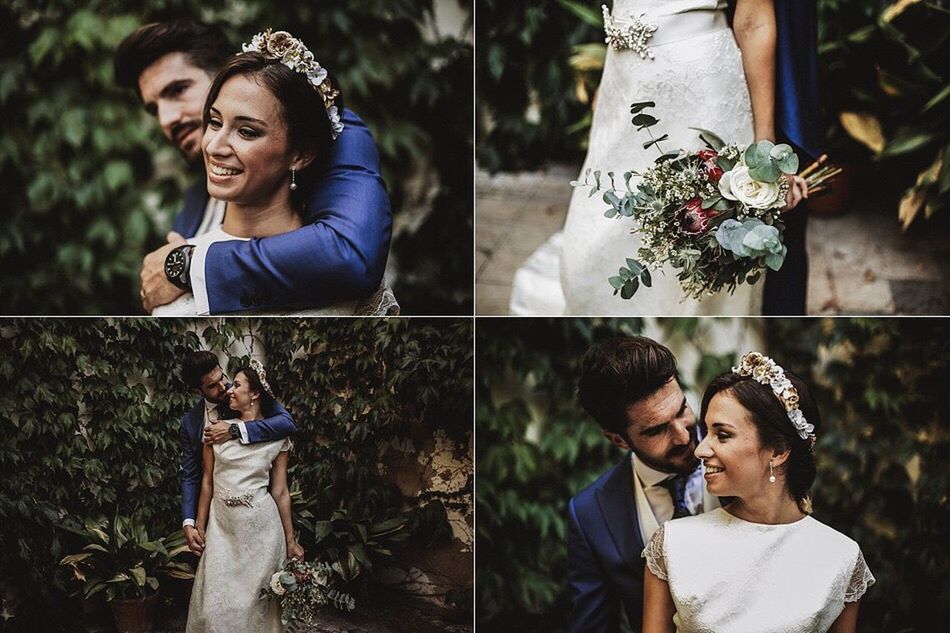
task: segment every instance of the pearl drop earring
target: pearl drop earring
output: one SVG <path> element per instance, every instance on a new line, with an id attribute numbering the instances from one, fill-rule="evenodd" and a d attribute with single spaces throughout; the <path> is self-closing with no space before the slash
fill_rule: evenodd
<path id="1" fill-rule="evenodd" d="M 771 483 L 775 483 L 776 479 L 773 472 L 773 467 L 771 459 L 769 462 L 769 468 L 770 472 L 769 481 Z"/>
<path id="2" fill-rule="evenodd" d="M 294 191 L 298 188 L 297 187 L 295 180 L 295 168 L 291 168 L 291 176 L 292 180 L 290 186 L 290 190 Z"/>

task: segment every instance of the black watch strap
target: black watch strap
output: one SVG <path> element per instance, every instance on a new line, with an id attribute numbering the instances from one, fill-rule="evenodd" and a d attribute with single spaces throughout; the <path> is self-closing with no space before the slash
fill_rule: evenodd
<path id="1" fill-rule="evenodd" d="M 229 432 L 232 439 L 238 439 L 241 437 L 239 424 L 235 423 L 231 423 L 229 426 Z"/>
<path id="2" fill-rule="evenodd" d="M 166 258 L 164 265 L 164 270 L 166 277 L 172 284 L 181 289 L 190 292 L 191 288 L 190 271 L 192 256 L 195 246 L 190 244 L 184 244 L 170 251 Z"/>

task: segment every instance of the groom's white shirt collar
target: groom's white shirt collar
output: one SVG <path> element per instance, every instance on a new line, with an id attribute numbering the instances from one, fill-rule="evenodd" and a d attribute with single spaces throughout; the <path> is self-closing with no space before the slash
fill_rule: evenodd
<path id="1" fill-rule="evenodd" d="M 669 492 L 660 483 L 675 475 L 659 471 L 645 464 L 637 458 L 635 453 L 631 453 L 632 477 L 639 527 L 644 544 L 648 543 L 659 526 L 671 518 L 673 513 L 673 504 Z M 718 499 L 706 493 L 703 476 L 704 469 L 700 466 L 688 479 L 686 489 L 686 502 L 691 514 L 698 514 L 719 507 Z"/>

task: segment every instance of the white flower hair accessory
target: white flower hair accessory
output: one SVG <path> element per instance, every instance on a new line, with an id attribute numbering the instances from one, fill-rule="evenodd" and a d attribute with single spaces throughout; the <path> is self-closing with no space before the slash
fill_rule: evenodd
<path id="1" fill-rule="evenodd" d="M 268 59 L 277 60 L 295 72 L 305 75 L 311 85 L 322 98 L 331 128 L 331 137 L 335 141 L 344 128 L 339 110 L 335 100 L 339 95 L 339 91 L 333 88 L 327 72 L 315 59 L 313 55 L 301 41 L 285 31 L 274 31 L 269 28 L 263 32 L 256 34 L 249 43 L 242 44 L 242 52 L 258 52 Z"/>
<path id="2" fill-rule="evenodd" d="M 257 359 L 251 359 L 249 364 L 250 368 L 256 372 L 261 385 L 267 394 L 273 399 L 276 399 L 267 381 L 266 376 L 266 371 L 262 363 Z"/>
<path id="3" fill-rule="evenodd" d="M 816 440 L 813 424 L 808 423 L 799 407 L 799 396 L 797 390 L 786 376 L 782 367 L 775 363 L 772 359 L 757 352 L 750 352 L 741 357 L 739 366 L 731 368 L 733 372 L 741 376 L 750 377 L 757 382 L 771 387 L 773 393 L 784 406 L 789 419 L 802 439 L 808 441 L 812 450 Z"/>

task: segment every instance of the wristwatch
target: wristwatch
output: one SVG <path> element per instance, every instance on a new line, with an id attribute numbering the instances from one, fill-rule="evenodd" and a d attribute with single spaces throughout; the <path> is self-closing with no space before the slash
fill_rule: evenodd
<path id="1" fill-rule="evenodd" d="M 237 423 L 231 423 L 229 426 L 229 434 L 232 439 L 239 439 L 241 436 L 239 427 Z"/>
<path id="2" fill-rule="evenodd" d="M 196 246 L 188 244 L 184 244 L 170 251 L 165 260 L 164 267 L 164 271 L 167 278 L 172 284 L 181 289 L 187 291 L 191 291 L 190 269 L 192 254 Z"/>

